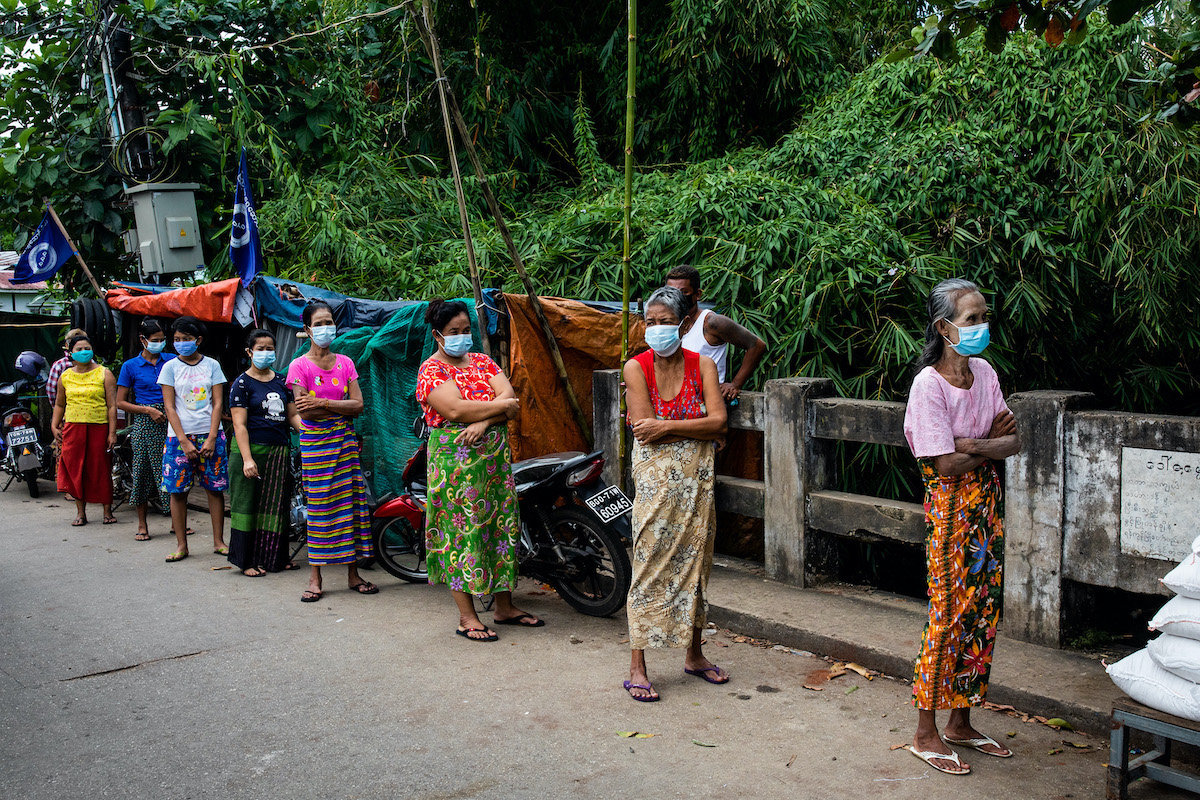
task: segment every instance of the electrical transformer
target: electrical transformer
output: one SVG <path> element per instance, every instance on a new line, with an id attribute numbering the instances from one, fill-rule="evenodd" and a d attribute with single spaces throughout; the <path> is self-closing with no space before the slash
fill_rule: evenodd
<path id="1" fill-rule="evenodd" d="M 204 268 L 204 259 L 199 233 L 194 193 L 201 185 L 193 183 L 149 183 L 131 186 L 124 191 L 133 205 L 135 214 L 135 240 L 126 242 L 135 253 L 140 257 L 140 271 L 143 276 L 193 272 Z"/>

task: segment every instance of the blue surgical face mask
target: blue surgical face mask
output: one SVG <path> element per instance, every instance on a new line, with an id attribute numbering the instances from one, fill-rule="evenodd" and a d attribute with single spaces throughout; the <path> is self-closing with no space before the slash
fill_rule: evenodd
<path id="1" fill-rule="evenodd" d="M 175 350 L 178 355 L 182 357 L 189 357 L 195 354 L 199 344 L 194 340 L 189 341 L 179 341 L 175 342 Z"/>
<path id="2" fill-rule="evenodd" d="M 681 342 L 679 332 L 679 325 L 654 325 L 646 328 L 645 335 L 646 342 L 659 357 L 670 357 L 679 349 Z"/>
<path id="3" fill-rule="evenodd" d="M 147 341 L 145 344 L 145 349 L 152 354 L 161 354 L 165 348 L 166 344 L 165 340 L 163 341 Z"/>
<path id="4" fill-rule="evenodd" d="M 323 348 L 327 348 L 334 340 L 336 333 L 336 325 L 329 324 L 314 326 L 311 329 L 311 339 L 314 345 Z"/>
<path id="5" fill-rule="evenodd" d="M 957 329 L 959 333 L 959 344 L 953 344 L 946 338 L 946 342 L 959 354 L 965 356 L 973 356 L 982 353 L 988 346 L 990 342 L 990 328 L 989 323 L 982 323 L 978 325 L 959 327 L 946 318 L 946 322 Z"/>
<path id="6" fill-rule="evenodd" d="M 88 349 L 74 352 L 71 354 L 71 358 L 76 362 L 81 364 L 85 364 L 93 360 L 93 350 Z"/>
<path id="7" fill-rule="evenodd" d="M 462 356 L 469 352 L 473 344 L 472 335 L 468 333 L 459 335 L 443 336 L 443 348 L 446 354 L 451 357 L 457 358 Z"/>
<path id="8" fill-rule="evenodd" d="M 273 351 L 252 351 L 251 358 L 253 365 L 260 370 L 265 370 L 270 368 L 276 363 L 276 353 Z"/>

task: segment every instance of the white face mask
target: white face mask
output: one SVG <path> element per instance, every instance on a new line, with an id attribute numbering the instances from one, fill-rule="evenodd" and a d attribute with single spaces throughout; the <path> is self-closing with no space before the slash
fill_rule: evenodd
<path id="1" fill-rule="evenodd" d="M 657 356 L 666 358 L 674 354 L 680 348 L 681 340 L 679 333 L 679 325 L 655 325 L 645 328 L 645 340 Z"/>
<path id="2" fill-rule="evenodd" d="M 317 346 L 323 348 L 327 348 L 334 340 L 336 333 L 336 325 L 332 324 L 320 325 L 311 327 L 311 340 Z"/>

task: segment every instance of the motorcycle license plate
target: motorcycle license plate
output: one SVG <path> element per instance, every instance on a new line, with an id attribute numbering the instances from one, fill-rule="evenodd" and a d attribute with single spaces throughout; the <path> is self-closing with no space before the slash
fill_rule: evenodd
<path id="1" fill-rule="evenodd" d="M 21 428 L 9 432 L 7 439 L 7 444 L 10 448 L 28 444 L 36 443 L 38 440 L 38 433 L 36 429 L 32 428 Z"/>
<path id="2" fill-rule="evenodd" d="M 609 486 L 598 493 L 585 499 L 586 504 L 591 508 L 604 523 L 609 523 L 623 514 L 632 510 L 632 503 L 617 486 Z"/>

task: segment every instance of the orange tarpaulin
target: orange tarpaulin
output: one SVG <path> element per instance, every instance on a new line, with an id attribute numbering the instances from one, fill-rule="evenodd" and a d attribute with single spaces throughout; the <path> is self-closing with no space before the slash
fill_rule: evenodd
<path id="1" fill-rule="evenodd" d="M 510 380 L 522 404 L 510 437 L 515 460 L 555 452 L 587 449 L 558 376 L 543 332 L 526 295 L 505 294 L 504 299 L 510 314 Z M 592 371 L 620 367 L 621 335 L 621 315 L 592 309 L 580 302 L 552 297 L 539 297 L 543 309 L 560 348 L 571 385 L 587 418 L 592 418 Z M 630 315 L 630 353 L 637 353 L 644 349 L 644 323 L 641 318 Z"/>
<path id="2" fill-rule="evenodd" d="M 192 316 L 204 322 L 231 322 L 240 278 L 233 278 L 227 280 L 164 292 L 160 294 L 135 296 L 125 289 L 109 289 L 105 299 L 110 307 L 132 314 L 153 317 L 176 318 L 182 316 Z"/>

